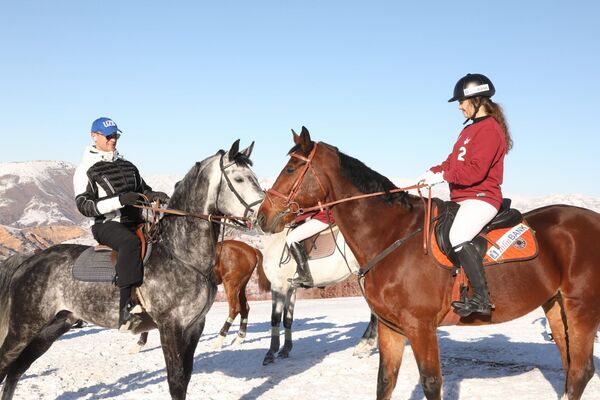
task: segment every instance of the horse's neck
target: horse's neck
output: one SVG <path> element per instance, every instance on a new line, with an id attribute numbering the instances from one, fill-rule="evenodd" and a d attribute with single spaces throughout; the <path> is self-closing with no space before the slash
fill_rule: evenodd
<path id="1" fill-rule="evenodd" d="M 161 220 L 159 246 L 163 247 L 178 261 L 196 269 L 210 269 L 214 265 L 216 240 L 212 223 L 206 220 L 193 217 L 167 216 Z M 202 209 L 199 213 L 204 213 Z"/>
<path id="2" fill-rule="evenodd" d="M 343 203 L 338 204 L 334 209 L 335 220 L 347 243 L 360 265 L 364 265 L 398 239 L 405 237 L 423 226 L 423 206 L 418 198 L 409 198 L 409 204 L 413 207 L 409 207 L 397 203 L 391 204 L 378 198 L 374 198 Z"/>

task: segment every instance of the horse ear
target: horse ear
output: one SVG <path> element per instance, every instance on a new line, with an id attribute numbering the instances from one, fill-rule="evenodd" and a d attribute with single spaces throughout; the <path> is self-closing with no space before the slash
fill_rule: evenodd
<path id="1" fill-rule="evenodd" d="M 232 161 L 239 152 L 239 145 L 240 139 L 237 139 L 232 145 L 228 153 L 228 158 Z"/>
<path id="2" fill-rule="evenodd" d="M 299 137 L 299 141 L 295 144 L 299 144 L 301 148 L 304 153 L 309 153 L 312 147 L 312 140 L 311 140 L 309 131 L 303 126 L 302 125 L 302 130 L 300 135 Z"/>
<path id="3" fill-rule="evenodd" d="M 292 130 L 293 136 L 293 140 L 295 144 L 299 144 L 300 138 L 300 137 L 294 130 L 293 128 Z"/>
<path id="4" fill-rule="evenodd" d="M 245 149 L 239 152 L 245 156 L 245 157 L 250 158 L 250 156 L 252 152 L 254 144 L 254 141 L 253 141 L 250 146 L 249 146 Z"/>

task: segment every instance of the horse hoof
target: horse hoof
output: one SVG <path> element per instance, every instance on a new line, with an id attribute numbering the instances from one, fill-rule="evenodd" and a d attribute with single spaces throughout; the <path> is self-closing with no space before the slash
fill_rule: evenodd
<path id="1" fill-rule="evenodd" d="M 273 354 L 269 352 L 265 357 L 263 361 L 263 366 L 266 365 L 273 363 L 274 363 L 274 358 Z"/>
<path id="2" fill-rule="evenodd" d="M 353 352 L 353 356 L 360 358 L 362 358 L 366 356 L 370 353 L 372 346 L 371 347 L 367 341 L 361 341 L 355 348 Z"/>
<path id="3" fill-rule="evenodd" d="M 131 354 L 131 355 L 139 353 L 143 346 L 136 343 L 136 344 L 132 346 L 129 350 L 129 354 Z"/>
<path id="4" fill-rule="evenodd" d="M 233 346 L 237 348 L 241 347 L 241 346 L 244 341 L 244 337 L 242 337 L 238 335 L 236 335 L 231 344 Z"/>
<path id="5" fill-rule="evenodd" d="M 284 350 L 283 350 L 278 353 L 277 357 L 282 359 L 287 358 L 289 358 L 289 352 Z"/>
<path id="6" fill-rule="evenodd" d="M 221 335 L 220 335 L 213 341 L 212 348 L 216 350 L 222 348 L 226 337 Z"/>

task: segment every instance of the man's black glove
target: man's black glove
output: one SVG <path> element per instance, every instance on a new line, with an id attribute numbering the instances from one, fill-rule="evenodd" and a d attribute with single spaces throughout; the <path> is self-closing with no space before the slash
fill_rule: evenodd
<path id="1" fill-rule="evenodd" d="M 137 204 L 138 201 L 141 200 L 140 193 L 136 192 L 126 192 L 119 195 L 119 199 L 120 203 L 124 206 Z"/>
<path id="2" fill-rule="evenodd" d="M 167 194 L 163 192 L 158 191 L 156 192 L 148 192 L 144 194 L 148 197 L 148 198 L 150 202 L 154 202 L 158 200 L 159 202 L 164 204 L 168 202 L 170 198 Z"/>

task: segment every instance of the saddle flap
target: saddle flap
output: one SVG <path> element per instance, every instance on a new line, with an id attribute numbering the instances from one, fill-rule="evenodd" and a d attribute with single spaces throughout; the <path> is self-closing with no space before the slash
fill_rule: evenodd
<path id="1" fill-rule="evenodd" d="M 339 229 L 336 224 L 330 228 L 332 229 L 327 229 L 311 237 L 304 240 L 304 245 L 310 260 L 324 258 L 330 256 L 335 252 L 337 236 L 339 233 Z"/>
<path id="2" fill-rule="evenodd" d="M 88 247 L 76 260 L 72 269 L 72 275 L 75 280 L 90 282 L 112 282 L 114 278 L 115 272 L 112 260 L 112 251 L 96 251 L 94 247 Z"/>

